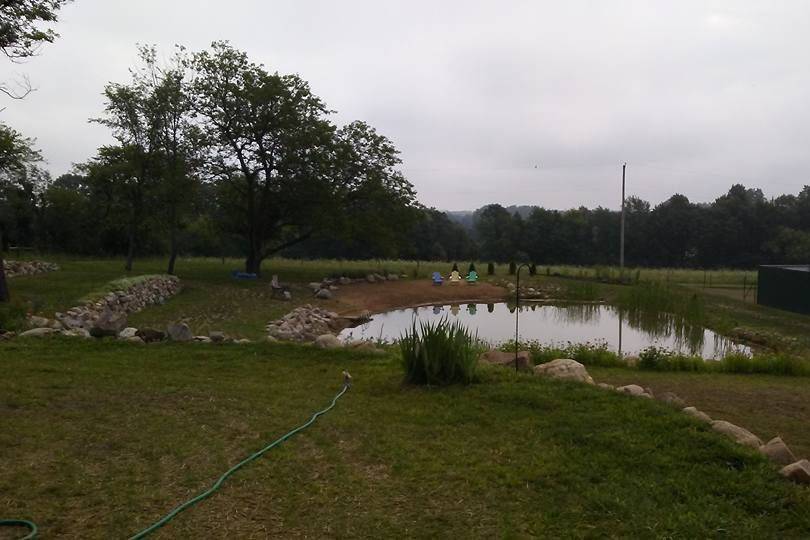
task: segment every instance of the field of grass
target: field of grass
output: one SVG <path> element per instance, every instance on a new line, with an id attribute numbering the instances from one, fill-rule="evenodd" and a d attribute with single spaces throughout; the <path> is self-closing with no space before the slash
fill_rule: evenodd
<path id="1" fill-rule="evenodd" d="M 123 538 L 145 527 L 179 503 L 209 486 L 225 469 L 322 409 L 341 387 L 341 369 L 351 370 L 356 384 L 334 409 L 316 424 L 236 474 L 216 495 L 176 518 L 154 538 L 351 537 L 415 537 L 419 538 L 522 537 L 802 538 L 810 535 L 810 491 L 783 481 L 765 458 L 710 431 L 706 426 L 662 404 L 572 383 L 548 381 L 495 368 L 483 371 L 480 384 L 439 389 L 405 387 L 397 357 L 271 344 L 209 346 L 165 344 L 145 347 L 111 341 L 72 341 L 57 339 L 0 343 L 0 417 L 0 515 L 32 519 L 40 525 L 43 538 Z M 760 432 L 774 428 L 751 421 L 740 423 Z M 623 376 L 595 370 L 597 380 Z M 720 398 L 706 409 L 720 414 Z M 802 450 L 806 444 L 786 438 Z"/>

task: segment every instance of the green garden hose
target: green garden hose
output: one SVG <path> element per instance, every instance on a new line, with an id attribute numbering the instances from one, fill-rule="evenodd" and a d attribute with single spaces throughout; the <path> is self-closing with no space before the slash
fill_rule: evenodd
<path id="1" fill-rule="evenodd" d="M 224 481 L 235 472 L 247 464 L 255 460 L 271 449 L 314 423 L 318 417 L 334 408 L 338 399 L 351 387 L 351 377 L 347 372 L 343 372 L 344 378 L 344 384 L 341 390 L 332 400 L 329 406 L 317 412 L 305 423 L 282 436 L 237 464 L 224 473 L 209 489 L 183 503 L 172 510 L 162 518 L 150 526 L 132 536 L 129 540 L 138 540 L 146 537 L 169 522 L 181 512 L 210 496 L 219 489 Z M 32 522 L 24 520 L 0 520 L 0 527 L 7 526 L 27 527 L 31 532 L 21 540 L 35 539 L 37 535 L 37 526 Z"/>
<path id="2" fill-rule="evenodd" d="M 31 540 L 36 538 L 38 531 L 36 524 L 30 521 L 18 519 L 0 519 L 0 527 L 23 527 L 28 528 L 30 532 L 24 537 L 20 540 Z"/>

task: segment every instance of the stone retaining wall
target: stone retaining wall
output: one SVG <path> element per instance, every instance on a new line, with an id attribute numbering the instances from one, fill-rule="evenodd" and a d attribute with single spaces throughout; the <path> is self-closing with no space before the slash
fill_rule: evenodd
<path id="1" fill-rule="evenodd" d="M 161 304 L 181 290 L 180 280 L 175 276 L 165 275 L 158 275 L 149 277 L 137 282 L 123 290 L 118 290 L 111 292 L 96 300 L 70 309 L 65 313 L 56 313 L 55 317 L 65 329 L 83 329 L 90 330 L 103 315 L 108 319 L 111 315 L 126 317 L 127 314 L 137 312 L 150 305 Z"/>
<path id="2" fill-rule="evenodd" d="M 53 263 L 42 261 L 25 261 L 5 260 L 3 263 L 6 276 L 8 278 L 20 276 L 32 275 L 59 270 L 59 266 Z"/>

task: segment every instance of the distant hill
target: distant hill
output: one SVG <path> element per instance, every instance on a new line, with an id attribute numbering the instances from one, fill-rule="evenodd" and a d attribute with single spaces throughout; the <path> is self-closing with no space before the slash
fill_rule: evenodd
<path id="1" fill-rule="evenodd" d="M 452 220 L 456 222 L 466 229 L 469 232 L 474 232 L 474 224 L 476 215 L 485 207 L 474 210 L 450 211 L 444 211 L 445 214 Z M 515 213 L 519 214 L 523 219 L 527 218 L 536 206 L 532 205 L 512 205 L 504 208 L 511 214 L 514 215 Z"/>

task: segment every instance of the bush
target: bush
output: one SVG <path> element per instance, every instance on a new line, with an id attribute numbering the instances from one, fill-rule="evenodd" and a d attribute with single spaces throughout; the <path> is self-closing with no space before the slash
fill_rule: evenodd
<path id="1" fill-rule="evenodd" d="M 494 275 L 495 273 L 495 266 L 493 262 L 489 262 L 487 266 L 487 274 L 490 275 Z"/>
<path id="2" fill-rule="evenodd" d="M 468 270 L 468 274 L 474 271 L 476 271 L 475 265 L 472 261 L 469 265 Z"/>
<path id="3" fill-rule="evenodd" d="M 459 271 L 459 269 L 457 263 L 454 262 L 453 266 L 451 271 Z"/>
<path id="4" fill-rule="evenodd" d="M 536 275 L 537 271 L 537 268 L 535 264 L 533 262 L 529 267 L 529 274 L 532 276 Z"/>
<path id="5" fill-rule="evenodd" d="M 546 363 L 555 359 L 564 358 L 573 359 L 587 366 L 618 367 L 623 367 L 627 364 L 614 352 L 609 349 L 606 343 L 573 343 L 569 342 L 565 345 L 551 344 L 543 344 L 537 341 L 521 342 L 520 348 L 530 352 L 533 363 L 538 364 Z M 516 348 L 513 340 L 502 345 L 500 350 L 511 352 Z"/>
<path id="6" fill-rule="evenodd" d="M 513 261 L 509 263 L 509 274 L 511 275 L 515 275 L 516 273 L 516 263 Z"/>
<path id="7" fill-rule="evenodd" d="M 428 385 L 447 385 L 457 383 L 469 384 L 475 380 L 478 358 L 481 351 L 476 337 L 471 336 L 466 328 L 457 322 L 449 323 L 445 318 L 437 322 L 413 322 L 412 329 L 404 334 L 399 341 L 406 382 L 411 384 Z"/>

